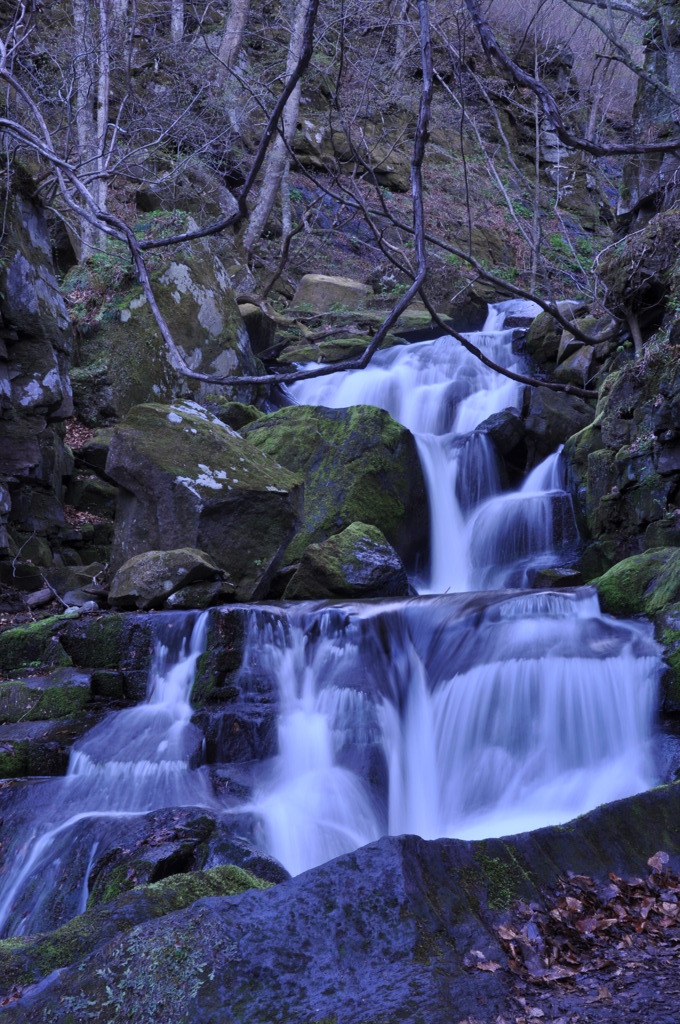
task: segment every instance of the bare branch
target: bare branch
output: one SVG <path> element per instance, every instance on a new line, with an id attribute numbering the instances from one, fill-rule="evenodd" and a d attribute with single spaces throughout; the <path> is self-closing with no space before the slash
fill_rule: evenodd
<path id="1" fill-rule="evenodd" d="M 596 156 L 673 152 L 680 150 L 680 138 L 673 141 L 644 144 L 638 143 L 608 145 L 575 135 L 566 128 L 557 102 L 546 86 L 515 63 L 499 44 L 487 20 L 481 12 L 477 0 L 464 0 L 477 31 L 483 47 L 489 59 L 494 59 L 513 79 L 519 85 L 530 90 L 537 96 L 544 114 L 561 141 L 567 146 L 584 151 Z"/>

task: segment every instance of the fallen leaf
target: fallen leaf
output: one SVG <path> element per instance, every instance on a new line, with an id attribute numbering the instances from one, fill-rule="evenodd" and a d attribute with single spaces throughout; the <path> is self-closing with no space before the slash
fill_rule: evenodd
<path id="1" fill-rule="evenodd" d="M 669 854 L 663 851 L 659 851 L 648 859 L 647 863 L 652 869 L 654 873 L 659 874 L 663 873 L 665 869 L 665 865 L 669 863 Z"/>
<path id="2" fill-rule="evenodd" d="M 482 971 L 494 973 L 501 968 L 500 964 L 494 961 L 482 961 L 476 963 L 476 968 Z"/>

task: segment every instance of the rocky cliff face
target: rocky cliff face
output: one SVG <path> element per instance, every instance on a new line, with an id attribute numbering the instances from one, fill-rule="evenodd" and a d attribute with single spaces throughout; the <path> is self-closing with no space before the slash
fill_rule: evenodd
<path id="1" fill-rule="evenodd" d="M 22 544 L 35 545 L 38 539 L 55 538 L 64 525 L 62 500 L 63 480 L 72 470 L 72 456 L 63 441 L 63 421 L 72 414 L 73 406 L 69 373 L 72 355 L 72 330 L 54 272 L 50 243 L 44 211 L 17 189 L 2 197 L 5 208 L 3 248 L 5 254 L 0 260 L 0 554 L 13 556 Z"/>
<path id="2" fill-rule="evenodd" d="M 652 83 L 640 78 L 634 110 L 633 136 L 653 141 L 668 139 L 677 131 L 680 115 L 680 109 L 671 97 L 680 95 L 680 21 L 676 5 L 659 6 L 649 24 L 645 40 L 643 68 L 649 77 L 660 84 L 656 89 Z M 677 192 L 677 179 L 680 163 L 677 152 L 665 154 L 645 154 L 632 157 L 626 161 L 617 213 L 625 229 L 632 230 L 645 224 L 655 212 L 669 205 L 669 196 Z"/>

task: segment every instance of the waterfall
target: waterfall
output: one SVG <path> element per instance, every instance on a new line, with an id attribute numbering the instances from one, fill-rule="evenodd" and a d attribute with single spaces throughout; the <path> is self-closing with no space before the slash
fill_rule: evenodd
<path id="1" fill-rule="evenodd" d="M 399 602 L 336 606 L 331 610 L 308 605 L 286 608 L 277 645 L 268 644 L 260 617 L 252 616 L 248 646 L 259 651 L 259 666 L 280 688 L 279 754 L 272 759 L 251 807 L 262 817 L 267 847 L 293 874 L 386 834 L 416 833 L 428 839 L 446 836 L 477 838 L 507 834 L 567 820 L 598 804 L 649 788 L 657 778 L 650 745 L 660 660 L 648 624 L 621 622 L 601 614 L 594 590 L 583 589 L 571 592 L 509 592 L 493 595 L 426 597 Z"/>
<path id="2" fill-rule="evenodd" d="M 428 490 L 431 519 L 431 565 L 417 584 L 421 596 L 408 599 L 335 603 L 295 603 L 240 607 L 247 624 L 241 668 L 235 681 L 240 701 L 260 706 L 263 694 L 278 693 L 276 754 L 257 767 L 252 795 L 236 811 L 255 816 L 265 849 L 294 874 L 388 834 L 485 838 L 566 821 L 598 804 L 644 790 L 659 781 L 652 749 L 655 704 L 661 662 L 649 623 L 619 621 L 602 614 L 594 589 L 523 591 L 535 569 L 573 559 L 578 540 L 559 450 L 530 472 L 518 490 L 505 490 L 504 471 L 483 421 L 520 404 L 521 386 L 485 367 L 450 337 L 380 351 L 367 369 L 299 382 L 290 389 L 295 400 L 337 407 L 365 403 L 381 406 L 414 432 Z M 221 809 L 202 765 L 204 737 L 192 721 L 189 700 L 196 661 L 205 646 L 207 614 L 168 613 L 155 619 L 163 625 L 151 667 L 146 703 L 108 716 L 74 745 L 66 778 L 18 789 L 13 841 L 0 882 L 0 936 L 49 930 L 86 908 L 92 867 L 114 841 L 108 831 L 123 817 L 173 805 Z M 493 360 L 520 369 L 507 316 L 534 314 L 533 303 L 511 302 L 491 306 L 484 329 L 470 336 Z"/>
<path id="3" fill-rule="evenodd" d="M 427 488 L 430 512 L 430 568 L 423 578 L 412 581 L 420 593 L 458 592 L 502 586 L 527 586 L 527 570 L 558 564 L 575 556 L 577 536 L 571 501 L 561 478 L 559 452 L 531 473 L 519 495 L 502 493 L 498 459 L 492 442 L 476 429 L 490 416 L 521 404 L 522 386 L 485 366 L 450 336 L 378 352 L 368 367 L 360 371 L 344 371 L 292 384 L 290 394 L 299 403 L 339 408 L 364 403 L 381 407 L 414 433 Z M 521 360 L 513 351 L 514 330 L 502 326 L 508 317 L 536 315 L 540 310 L 536 304 L 518 299 L 491 305 L 483 330 L 467 335 L 472 342 L 495 362 L 515 371 L 522 370 Z"/>
<path id="4" fill-rule="evenodd" d="M 176 613 L 165 617 L 152 660 L 145 703 L 110 715 L 73 746 L 66 777 L 30 789 L 26 807 L 19 809 L 20 824 L 4 876 L 0 877 L 0 935 L 21 935 L 45 929 L 47 919 L 53 926 L 83 909 L 87 898 L 87 879 L 97 847 L 83 851 L 78 838 L 78 825 L 94 818 L 104 822 L 164 807 L 210 805 L 215 803 L 208 780 L 196 766 L 201 761 L 202 733 L 192 724 L 189 700 L 196 662 L 205 645 L 207 613 Z M 63 910 L 50 920 L 48 910 L 65 878 L 75 888 L 71 902 L 62 893 Z M 78 892 L 73 873 L 80 863 L 83 877 Z"/>

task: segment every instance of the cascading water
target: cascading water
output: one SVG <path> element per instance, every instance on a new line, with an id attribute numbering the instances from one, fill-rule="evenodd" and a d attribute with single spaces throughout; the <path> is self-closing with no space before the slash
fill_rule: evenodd
<path id="1" fill-rule="evenodd" d="M 204 648 L 207 614 L 173 614 L 157 643 L 149 678 L 146 703 L 112 714 L 90 731 L 73 747 L 66 778 L 31 788 L 23 816 L 20 810 L 14 846 L 6 859 L 9 867 L 0 881 L 0 935 L 21 935 L 55 926 L 84 908 L 87 897 L 87 878 L 96 850 L 96 841 L 85 850 L 78 841 L 78 827 L 92 819 L 100 820 L 102 832 L 107 821 L 167 806 L 207 806 L 215 803 L 208 780 L 194 764 L 199 759 L 203 736 L 192 724 L 189 697 L 197 658 Z M 66 873 L 73 888 L 74 869 L 82 873 L 82 883 L 70 900 L 63 898 L 56 907 L 53 899 Z"/>
<path id="2" fill-rule="evenodd" d="M 337 373 L 292 384 L 290 392 L 296 402 L 338 408 L 360 404 L 378 405 L 411 430 L 416 439 L 429 497 L 431 562 L 427 577 L 414 581 L 420 593 L 460 592 L 507 585 L 526 586 L 526 565 L 536 568 L 560 562 L 559 548 L 574 549 L 576 533 L 570 496 L 562 488 L 554 455 L 528 479 L 520 494 L 501 493 L 501 481 L 497 457 L 490 439 L 476 429 L 492 415 L 521 404 L 522 386 L 485 366 L 450 336 L 378 352 L 367 369 Z M 490 307 L 483 330 L 468 335 L 475 345 L 497 363 L 515 371 L 523 369 L 513 350 L 514 329 L 502 326 L 508 317 L 532 317 L 541 310 L 535 303 L 513 299 Z"/>
<path id="3" fill-rule="evenodd" d="M 496 836 L 569 819 L 599 803 L 647 789 L 659 779 L 650 747 L 660 658 L 649 627 L 602 616 L 594 590 L 468 592 L 529 585 L 532 570 L 570 560 L 577 540 L 569 495 L 565 492 L 559 451 L 539 465 L 516 492 L 503 491 L 503 471 L 482 421 L 520 403 L 520 387 L 483 366 L 452 339 L 442 338 L 380 352 L 366 370 L 297 383 L 291 390 L 296 400 L 335 407 L 364 403 L 381 406 L 415 433 L 428 489 L 431 515 L 431 565 L 417 586 L 426 596 L 406 600 L 319 605 L 304 603 L 238 610 L 249 620 L 239 685 L 242 701 L 260 702 L 264 686 L 278 692 L 278 753 L 260 769 L 252 798 L 238 809 L 258 816 L 266 849 L 295 874 L 388 833 L 416 832 L 426 838 Z M 195 663 L 205 644 L 206 616 L 175 613 L 167 617 L 168 635 L 158 644 L 145 705 L 111 715 L 74 745 L 66 779 L 30 785 L 15 817 L 15 840 L 0 881 L 0 936 L 50 929 L 85 909 L 90 872 L 120 818 L 174 805 L 220 808 L 201 763 L 202 734 L 191 722 L 189 698 Z M 503 303 L 491 308 L 485 328 L 471 337 L 496 362 L 520 368 L 504 318 L 535 313 L 532 303 Z"/>
<path id="4" fill-rule="evenodd" d="M 279 752 L 252 805 L 263 818 L 268 849 L 295 873 L 386 833 L 415 832 L 423 836 L 486 837 L 564 821 L 598 804 L 648 788 L 658 776 L 650 754 L 654 698 L 659 674 L 659 653 L 646 626 L 620 623 L 601 614 L 593 590 L 445 597 L 312 611 L 289 611 L 275 643 L 268 643 L 254 618 L 249 645 L 280 691 Z M 333 374 L 297 383 L 290 390 L 295 401 L 338 408 L 358 404 L 379 405 L 415 434 L 427 485 L 431 515 L 431 564 L 426 578 L 416 581 L 421 594 L 528 586 L 531 571 L 573 558 L 578 540 L 570 498 L 565 490 L 559 450 L 528 475 L 518 492 L 504 491 L 493 444 L 479 427 L 489 416 L 520 404 L 521 386 L 487 368 L 449 337 L 379 352 L 366 370 Z M 513 331 L 502 326 L 508 316 L 532 316 L 539 310 L 533 303 L 510 302 L 491 307 L 484 329 L 470 338 L 497 363 L 521 369 L 512 347 Z"/>
<path id="5" fill-rule="evenodd" d="M 257 653 L 259 670 L 277 682 L 280 694 L 279 749 L 251 807 L 263 817 L 267 848 L 294 874 L 387 833 L 476 838 L 506 834 L 566 820 L 600 803 L 649 788 L 657 778 L 650 745 L 659 660 L 648 625 L 620 622 L 600 613 L 596 593 L 585 588 L 574 592 L 519 592 L 418 598 L 389 604 L 380 602 L 320 608 L 309 605 L 287 608 L 273 645 L 269 628 L 254 614 L 247 649 Z"/>

